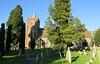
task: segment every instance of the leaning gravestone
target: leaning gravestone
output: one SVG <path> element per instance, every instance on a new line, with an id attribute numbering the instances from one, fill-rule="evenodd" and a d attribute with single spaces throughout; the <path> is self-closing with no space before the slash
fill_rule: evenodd
<path id="1" fill-rule="evenodd" d="M 92 62 L 92 57 L 93 56 L 89 55 L 89 61 Z"/>
<path id="2" fill-rule="evenodd" d="M 100 63 L 100 48 L 98 48 L 98 60 Z"/>
<path id="3" fill-rule="evenodd" d="M 71 63 L 71 54 L 69 46 L 68 49 L 66 56 L 66 60 L 70 61 L 68 62 Z"/>
<path id="4" fill-rule="evenodd" d="M 19 50 L 19 54 L 20 56 L 22 52 L 22 48 L 20 48 Z"/>

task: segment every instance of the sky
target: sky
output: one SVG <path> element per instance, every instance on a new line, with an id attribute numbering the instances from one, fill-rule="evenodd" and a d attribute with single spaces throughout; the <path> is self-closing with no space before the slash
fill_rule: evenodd
<path id="1" fill-rule="evenodd" d="M 55 0 L 0 0 L 0 24 L 2 23 L 6 23 L 9 18 L 10 14 L 10 10 L 11 11 L 15 8 L 16 8 L 17 5 L 20 5 L 21 6 L 23 11 L 23 16 L 22 14 L 24 22 L 27 24 L 27 17 L 32 17 L 35 9 L 36 17 L 39 17 L 40 21 L 40 28 L 44 28 L 45 24 L 45 20 L 46 22 L 48 15 L 49 17 L 48 7 L 51 2 L 53 5 L 54 1 Z M 80 22 L 86 25 L 87 30 L 95 31 L 96 29 L 100 28 L 100 0 L 70 0 L 71 6 L 72 11 L 71 12 L 74 17 L 77 17 L 82 21 Z"/>

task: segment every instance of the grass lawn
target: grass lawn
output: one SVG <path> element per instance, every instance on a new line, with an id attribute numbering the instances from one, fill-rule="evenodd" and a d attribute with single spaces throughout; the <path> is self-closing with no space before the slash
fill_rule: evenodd
<path id="1" fill-rule="evenodd" d="M 41 51 L 42 53 L 43 49 L 35 49 L 34 52 L 34 56 L 32 57 L 36 57 L 37 54 L 39 54 L 39 59 L 40 57 L 39 61 L 38 62 L 32 61 L 27 61 L 25 60 L 26 56 L 25 54 L 19 55 L 17 54 L 19 53 L 18 50 L 14 51 L 16 50 L 10 51 L 10 53 L 9 54 L 5 54 L 3 57 L 3 59 L 0 59 L 0 64 L 41 64 L 41 56 L 40 58 L 41 55 Z M 76 52 L 72 52 L 71 55 L 72 55 L 71 58 L 72 64 L 86 64 L 86 61 L 90 61 L 89 60 L 88 54 L 86 57 L 83 53 L 83 55 L 79 55 L 77 51 Z M 44 58 L 44 62 L 43 60 L 44 64 L 61 64 L 62 63 L 58 53 L 54 51 L 52 51 L 51 55 L 49 55 L 51 56 L 45 59 Z M 100 62 L 98 62 L 97 52 L 96 54 L 96 59 L 93 59 L 93 62 L 90 64 L 100 64 Z M 67 62 L 65 58 L 63 58 L 63 62 L 65 62 L 62 64 L 69 64 L 68 60 Z M 90 50 L 89 54 L 91 52 Z"/>

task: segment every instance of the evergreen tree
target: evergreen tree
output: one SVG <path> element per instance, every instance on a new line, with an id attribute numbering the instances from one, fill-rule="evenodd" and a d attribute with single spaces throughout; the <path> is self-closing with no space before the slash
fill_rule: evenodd
<path id="1" fill-rule="evenodd" d="M 12 25 L 12 31 L 11 29 L 12 34 L 11 39 L 12 37 L 12 42 L 14 45 L 20 42 L 21 28 L 22 30 L 23 23 L 22 10 L 22 9 L 19 4 L 18 6 L 17 4 L 16 8 L 11 11 L 10 14 L 9 18 L 6 24 L 7 28 L 9 25 Z"/>
<path id="2" fill-rule="evenodd" d="M 22 54 L 24 52 L 25 46 L 25 24 L 24 22 L 21 30 L 20 40 L 19 47 L 21 50 L 22 48 Z"/>
<path id="3" fill-rule="evenodd" d="M 84 37 L 85 39 L 85 36 L 84 32 L 88 29 L 85 28 L 85 24 L 81 24 L 81 22 L 77 16 L 74 20 L 74 25 L 73 23 L 74 26 L 73 32 L 74 31 L 73 37 L 74 35 L 73 39 L 74 37 L 74 41 L 78 41 L 83 39 Z"/>
<path id="4" fill-rule="evenodd" d="M 10 51 L 11 45 L 11 40 L 12 42 L 11 37 L 11 33 L 12 27 L 13 26 L 9 25 L 7 30 L 7 34 L 6 43 L 6 52 L 8 53 Z"/>
<path id="5" fill-rule="evenodd" d="M 94 41 L 95 45 L 100 46 L 100 29 L 99 29 L 95 32 L 94 36 L 94 40 L 95 42 Z"/>
<path id="6" fill-rule="evenodd" d="M 35 47 L 35 34 L 34 30 L 32 30 L 31 41 L 31 50 L 33 51 Z"/>
<path id="7" fill-rule="evenodd" d="M 70 10 L 71 10 L 70 7 L 71 5 L 69 0 L 55 0 L 54 3 L 55 6 L 53 8 L 50 3 L 49 10 L 48 11 L 50 12 L 50 16 L 48 19 L 50 21 L 47 21 L 47 23 L 50 22 L 49 24 L 51 24 L 50 27 L 52 28 L 51 31 L 47 29 L 48 31 L 48 39 L 52 42 L 54 46 L 60 49 L 62 48 L 62 46 L 66 49 L 68 44 L 72 42 L 73 40 L 73 31 L 72 30 L 74 26 L 73 27 L 73 23 L 71 19 L 72 18 Z M 51 22 L 50 18 L 51 17 L 52 20 L 54 20 L 54 24 L 51 23 Z M 46 28 L 48 28 L 47 26 Z"/>
<path id="8" fill-rule="evenodd" d="M 48 19 L 47 20 L 46 22 L 45 20 L 46 26 L 44 27 L 46 27 L 48 35 L 47 34 L 48 39 L 53 45 L 54 47 L 53 48 L 57 47 L 55 48 L 60 49 L 64 48 L 66 50 L 69 44 L 70 46 L 72 43 L 73 42 L 83 38 L 84 37 L 84 33 L 82 33 L 86 30 L 84 29 L 85 30 L 81 29 L 85 27 L 85 25 L 78 22 L 76 21 L 79 21 L 77 17 L 73 22 L 72 18 L 73 20 L 73 17 L 71 13 L 71 9 L 70 6 L 71 8 L 70 0 L 54 0 L 54 8 L 50 3 L 49 10 L 48 9 L 49 13 L 50 11 Z"/>
<path id="9" fill-rule="evenodd" d="M 1 59 L 4 54 L 4 45 L 5 33 L 5 24 L 3 23 L 1 24 L 0 37 L 0 51 L 1 55 L 0 53 L 0 57 Z"/>

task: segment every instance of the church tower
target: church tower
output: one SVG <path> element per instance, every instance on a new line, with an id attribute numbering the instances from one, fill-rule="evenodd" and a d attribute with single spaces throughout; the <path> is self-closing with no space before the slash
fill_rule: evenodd
<path id="1" fill-rule="evenodd" d="M 33 16 L 34 17 L 27 17 L 27 22 L 26 29 L 25 42 L 25 47 L 29 47 L 31 42 L 31 31 L 34 30 L 35 32 L 35 39 L 36 41 L 39 36 L 39 31 L 40 25 L 40 21 L 38 17 L 36 17 L 35 10 Z"/>

